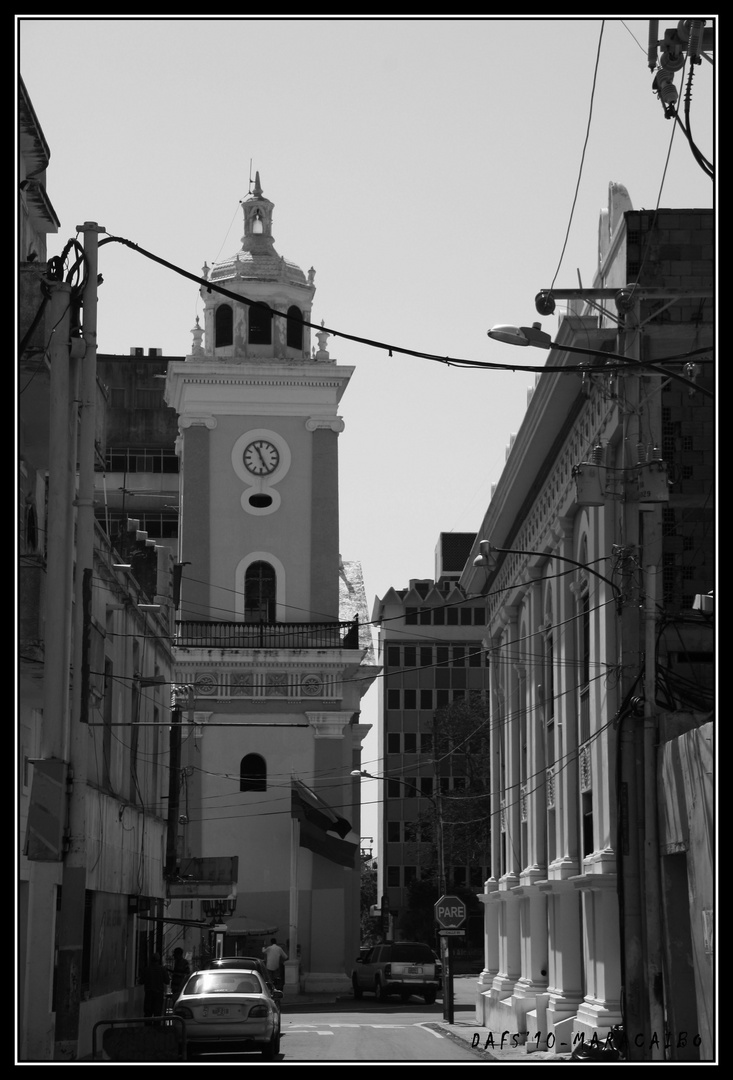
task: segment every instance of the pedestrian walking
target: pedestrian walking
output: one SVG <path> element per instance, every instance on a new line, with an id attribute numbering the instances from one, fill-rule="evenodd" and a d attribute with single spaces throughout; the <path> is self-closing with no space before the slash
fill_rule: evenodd
<path id="1" fill-rule="evenodd" d="M 263 947 L 262 951 L 265 956 L 267 969 L 271 976 L 274 985 L 276 989 L 282 990 L 284 982 L 284 962 L 288 959 L 288 955 L 277 943 L 275 938 L 272 938 L 269 946 Z"/>
<path id="2" fill-rule="evenodd" d="M 165 989 L 170 984 L 170 977 L 167 969 L 162 966 L 160 953 L 154 952 L 151 961 L 144 969 L 140 978 L 145 990 L 143 1011 L 145 1018 L 164 1016 Z"/>
<path id="3" fill-rule="evenodd" d="M 170 977 L 172 1001 L 170 1005 L 174 1005 L 187 981 L 191 973 L 189 964 L 184 955 L 182 948 L 176 947 L 173 951 L 173 966 L 170 972 Z"/>

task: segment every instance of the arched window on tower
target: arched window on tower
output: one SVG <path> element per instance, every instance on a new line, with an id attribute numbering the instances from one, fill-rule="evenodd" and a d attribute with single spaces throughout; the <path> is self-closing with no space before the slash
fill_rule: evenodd
<path id="1" fill-rule="evenodd" d="M 248 340 L 250 344 L 259 345 L 270 345 L 272 338 L 272 318 L 268 305 L 256 303 L 249 306 L 249 327 Z"/>
<path id="2" fill-rule="evenodd" d="M 232 307 L 227 304 L 221 304 L 216 308 L 215 317 L 215 347 L 229 346 L 233 344 L 233 314 Z"/>
<path id="3" fill-rule="evenodd" d="M 265 760 L 258 754 L 251 753 L 242 758 L 240 766 L 240 791 L 267 791 L 267 773 Z"/>
<path id="4" fill-rule="evenodd" d="M 302 313 L 298 307 L 294 305 L 289 307 L 287 314 L 287 338 L 286 343 L 288 347 L 300 350 L 303 346 L 303 317 Z"/>
<path id="5" fill-rule="evenodd" d="M 263 561 L 253 562 L 246 570 L 244 588 L 245 593 L 244 604 L 244 622 L 262 622 L 271 623 L 275 621 L 276 603 L 276 574 L 274 569 L 270 564 Z"/>

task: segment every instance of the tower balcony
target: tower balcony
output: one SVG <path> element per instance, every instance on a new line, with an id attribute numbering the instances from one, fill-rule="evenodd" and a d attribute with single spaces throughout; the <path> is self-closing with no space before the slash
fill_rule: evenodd
<path id="1" fill-rule="evenodd" d="M 177 621 L 175 645 L 183 648 L 208 649 L 294 649 L 298 650 L 359 649 L 359 626 L 358 618 L 351 621 L 294 623 L 284 622 L 228 622 L 199 620 Z"/>

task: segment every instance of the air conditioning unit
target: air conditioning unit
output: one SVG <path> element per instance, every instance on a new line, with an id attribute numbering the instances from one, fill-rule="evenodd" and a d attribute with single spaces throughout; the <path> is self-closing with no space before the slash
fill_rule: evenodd
<path id="1" fill-rule="evenodd" d="M 131 347 L 130 352 L 130 356 L 144 356 L 144 348 L 140 347 Z"/>

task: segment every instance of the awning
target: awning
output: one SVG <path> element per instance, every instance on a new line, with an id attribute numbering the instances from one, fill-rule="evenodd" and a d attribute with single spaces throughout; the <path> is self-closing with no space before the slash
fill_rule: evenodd
<path id="1" fill-rule="evenodd" d="M 143 920 L 153 921 L 204 929 L 210 928 L 210 922 L 179 918 L 171 918 L 145 914 L 138 914 L 137 917 Z"/>
<path id="2" fill-rule="evenodd" d="M 279 928 L 275 925 L 266 925 L 265 920 L 256 920 L 250 917 L 243 915 L 235 915 L 228 918 L 225 916 L 221 918 L 221 922 L 226 925 L 228 935 L 250 936 L 257 937 L 273 936 Z"/>

